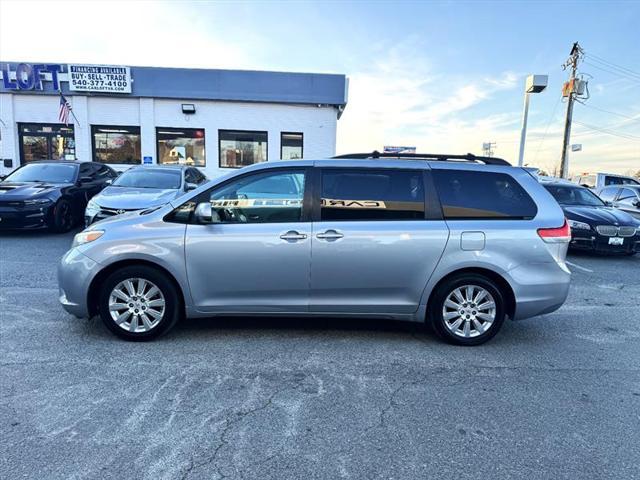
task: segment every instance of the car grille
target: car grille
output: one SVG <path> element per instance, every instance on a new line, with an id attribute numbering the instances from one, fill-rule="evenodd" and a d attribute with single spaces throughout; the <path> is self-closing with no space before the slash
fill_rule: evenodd
<path id="1" fill-rule="evenodd" d="M 100 220 L 121 214 L 133 211 L 138 209 L 116 209 L 102 208 L 95 216 L 93 220 L 94 222 Z"/>
<path id="2" fill-rule="evenodd" d="M 0 207 L 20 208 L 24 207 L 24 202 L 22 201 L 0 201 Z"/>
<path id="3" fill-rule="evenodd" d="M 618 227 L 610 225 L 596 225 L 596 231 L 601 235 L 605 236 L 612 237 L 617 235 L 621 237 L 630 237 L 636 234 L 636 227 L 626 226 Z"/>
<path id="4" fill-rule="evenodd" d="M 100 212 L 103 216 L 113 216 L 125 213 L 136 210 L 137 209 L 114 209 L 102 208 Z"/>
<path id="5" fill-rule="evenodd" d="M 636 228 L 635 227 L 627 226 L 620 226 L 618 230 L 618 235 L 621 237 L 629 237 L 634 236 L 636 232 Z"/>

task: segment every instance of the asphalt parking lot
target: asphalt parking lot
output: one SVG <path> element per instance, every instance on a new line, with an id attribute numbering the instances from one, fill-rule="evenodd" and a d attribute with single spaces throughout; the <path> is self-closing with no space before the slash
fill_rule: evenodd
<path id="1" fill-rule="evenodd" d="M 482 347 L 466 348 L 445 345 L 413 324 L 344 320 L 218 319 L 185 321 L 163 339 L 150 343 L 128 343 L 114 338 L 98 320 L 80 321 L 66 314 L 57 303 L 56 264 L 71 242 L 71 235 L 5 234 L 0 239 L 0 478 L 63 479 L 99 478 L 172 479 L 228 478 L 263 479 L 483 478 L 640 479 L 640 256 L 615 258 L 570 255 L 574 277 L 569 300 L 560 311 L 539 318 L 507 324 L 495 339 Z"/>

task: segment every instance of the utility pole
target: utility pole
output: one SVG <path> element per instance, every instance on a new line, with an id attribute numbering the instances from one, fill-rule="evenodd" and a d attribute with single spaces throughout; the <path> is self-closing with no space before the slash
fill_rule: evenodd
<path id="1" fill-rule="evenodd" d="M 576 84 L 576 76 L 578 64 L 583 55 L 583 50 L 576 41 L 571 50 L 569 57 L 563 66 L 564 69 L 570 68 L 570 76 L 569 81 L 564 84 L 563 91 L 563 97 L 566 93 L 567 98 L 568 97 L 564 131 L 563 143 L 560 167 L 560 178 L 566 178 L 568 174 L 568 156 L 570 145 L 570 138 L 574 99 L 577 93 Z"/>

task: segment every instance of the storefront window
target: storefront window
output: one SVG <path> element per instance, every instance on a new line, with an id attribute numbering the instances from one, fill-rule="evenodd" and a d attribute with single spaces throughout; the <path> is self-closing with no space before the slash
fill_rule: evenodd
<path id="1" fill-rule="evenodd" d="M 137 164 L 141 163 L 141 149 L 140 128 L 128 126 L 92 126 L 93 156 L 94 161 L 112 164 Z"/>
<path id="2" fill-rule="evenodd" d="M 290 159 L 303 159 L 303 133 L 285 132 L 281 132 L 281 159 L 289 160 Z"/>
<path id="3" fill-rule="evenodd" d="M 174 164 L 189 165 L 199 167 L 205 167 L 205 133 L 203 129 L 170 128 L 157 128 L 156 132 L 157 140 L 158 163 L 163 164 Z"/>
<path id="4" fill-rule="evenodd" d="M 268 137 L 267 132 L 255 131 L 219 130 L 219 157 L 220 167 L 225 168 L 238 168 L 249 165 L 262 162 L 267 161 L 267 141 Z"/>
<path id="5" fill-rule="evenodd" d="M 75 149 L 74 130 L 73 125 L 67 126 L 60 124 L 19 124 L 19 135 L 21 163 L 26 163 L 39 160 L 75 160 Z"/>

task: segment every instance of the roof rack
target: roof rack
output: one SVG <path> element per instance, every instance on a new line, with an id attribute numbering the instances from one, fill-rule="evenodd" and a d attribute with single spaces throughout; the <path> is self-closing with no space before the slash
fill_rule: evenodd
<path id="1" fill-rule="evenodd" d="M 479 163 L 483 163 L 489 165 L 498 165 L 511 166 L 511 164 L 504 159 L 493 157 L 479 156 L 469 153 L 462 155 L 436 154 L 408 153 L 381 153 L 377 151 L 369 153 L 359 153 L 345 154 L 331 157 L 335 159 L 367 159 L 390 158 L 400 158 L 421 160 L 434 161 L 466 161 Z"/>

